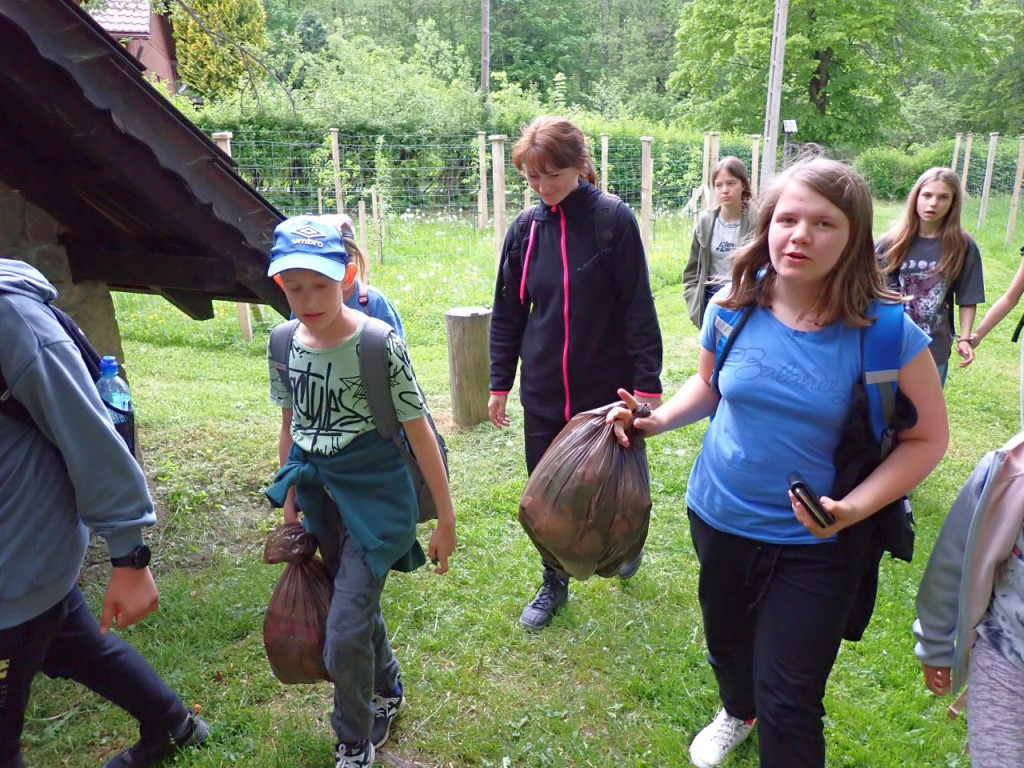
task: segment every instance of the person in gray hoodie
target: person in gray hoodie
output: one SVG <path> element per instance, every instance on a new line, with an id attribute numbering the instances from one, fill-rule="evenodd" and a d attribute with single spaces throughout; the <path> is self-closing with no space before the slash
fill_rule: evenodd
<path id="1" fill-rule="evenodd" d="M 141 530 L 156 520 L 143 472 L 115 430 L 77 347 L 47 306 L 58 293 L 40 272 L 22 261 L 0 259 L 0 402 L 12 398 L 25 408 L 21 418 L 0 407 L 0 768 L 24 768 L 20 744 L 32 679 L 39 673 L 77 681 L 131 714 L 140 722 L 140 740 L 106 762 L 103 768 L 141 768 L 158 764 L 184 746 L 201 742 L 208 734 L 208 726 L 191 712 L 135 649 L 108 629 L 113 625 L 124 627 L 144 618 L 158 607 L 158 593 L 148 565 L 149 551 L 142 542 Z M 90 611 L 77 582 L 91 531 L 104 538 L 113 564 L 99 623 Z"/>
<path id="2" fill-rule="evenodd" d="M 1024 763 L 1024 432 L 1020 432 L 999 449 L 985 455 L 961 489 L 936 539 L 917 594 L 917 619 L 912 626 L 916 642 L 914 650 L 922 665 L 926 687 L 936 695 L 961 694 L 950 709 L 954 717 L 962 706 L 970 680 L 968 743 L 972 764 L 976 768 L 1020 768 Z"/>

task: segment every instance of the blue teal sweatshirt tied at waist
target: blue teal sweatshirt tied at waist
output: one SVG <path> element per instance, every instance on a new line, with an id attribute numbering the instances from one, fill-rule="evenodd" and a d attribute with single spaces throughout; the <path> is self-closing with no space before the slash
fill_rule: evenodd
<path id="1" fill-rule="evenodd" d="M 296 445 L 291 448 L 288 460 L 276 474 L 274 482 L 264 493 L 276 507 L 283 507 L 289 487 L 296 486 L 296 505 L 302 510 L 307 528 L 316 536 L 323 531 L 326 515 L 339 513 L 346 529 L 359 545 L 369 568 L 376 578 L 384 577 L 390 569 L 409 573 L 425 564 L 426 558 L 416 536 L 418 513 L 417 500 L 410 474 L 396 448 L 373 430 L 359 436 L 337 454 L 327 456 L 308 452 Z"/>

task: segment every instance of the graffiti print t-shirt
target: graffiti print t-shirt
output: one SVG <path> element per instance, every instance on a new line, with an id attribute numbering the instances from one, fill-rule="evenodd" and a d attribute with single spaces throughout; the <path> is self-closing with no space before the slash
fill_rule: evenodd
<path id="1" fill-rule="evenodd" d="M 330 455 L 338 453 L 356 437 L 377 427 L 371 418 L 360 374 L 358 353 L 362 330 L 367 318 L 360 315 L 358 329 L 350 339 L 335 347 L 321 350 L 308 347 L 293 337 L 289 358 L 289 376 L 292 391 L 285 391 L 268 351 L 271 390 L 270 400 L 279 407 L 292 409 L 291 437 L 296 445 L 311 453 Z M 387 341 L 392 400 L 400 423 L 426 415 L 426 407 L 418 389 L 406 345 L 393 331 Z"/>
<path id="2" fill-rule="evenodd" d="M 980 253 L 973 239 L 968 239 L 968 247 L 963 266 L 959 274 L 951 281 L 933 271 L 941 258 L 941 243 L 939 238 L 926 238 L 918 236 L 912 243 L 907 256 L 900 268 L 898 276 L 900 292 L 912 299 L 906 306 L 907 312 L 917 325 L 932 338 L 930 350 L 938 366 L 946 363 L 950 356 L 952 338 L 954 334 L 953 303 L 964 307 L 984 302 L 984 288 Z"/>

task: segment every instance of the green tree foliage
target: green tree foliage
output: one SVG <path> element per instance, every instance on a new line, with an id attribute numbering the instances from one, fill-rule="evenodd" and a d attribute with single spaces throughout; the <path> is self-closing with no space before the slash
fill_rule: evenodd
<path id="1" fill-rule="evenodd" d="M 315 53 L 322 50 L 327 45 L 327 29 L 319 13 L 314 8 L 305 8 L 296 20 L 295 30 L 302 50 Z"/>
<path id="2" fill-rule="evenodd" d="M 928 3 L 902 3 L 895 0 L 835 0 L 795 0 L 790 2 L 781 117 L 798 121 L 801 139 L 828 143 L 847 142 L 861 145 L 877 139 L 885 127 L 901 124 L 900 103 L 914 81 L 920 81 L 922 73 L 944 72 L 970 65 L 982 51 L 964 41 L 973 40 L 978 18 L 967 0 L 934 0 Z M 757 132 L 762 126 L 769 66 L 774 4 L 769 0 L 692 0 L 685 6 L 677 34 L 677 68 L 669 84 L 688 98 L 686 113 L 693 123 L 708 128 Z"/>
<path id="3" fill-rule="evenodd" d="M 242 76 L 249 72 L 255 77 L 263 77 L 258 60 L 267 45 L 264 9 L 259 0 L 194 0 L 188 3 L 179 1 L 174 7 L 172 15 L 179 74 L 182 80 L 208 99 L 235 92 Z"/>

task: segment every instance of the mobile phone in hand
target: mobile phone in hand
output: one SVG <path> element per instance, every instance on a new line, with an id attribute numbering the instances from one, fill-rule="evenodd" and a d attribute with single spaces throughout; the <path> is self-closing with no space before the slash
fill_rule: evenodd
<path id="1" fill-rule="evenodd" d="M 797 471 L 792 471 L 788 477 L 791 492 L 804 506 L 820 527 L 825 528 L 832 524 L 836 519 L 822 507 L 819 497 L 810 487 Z"/>

